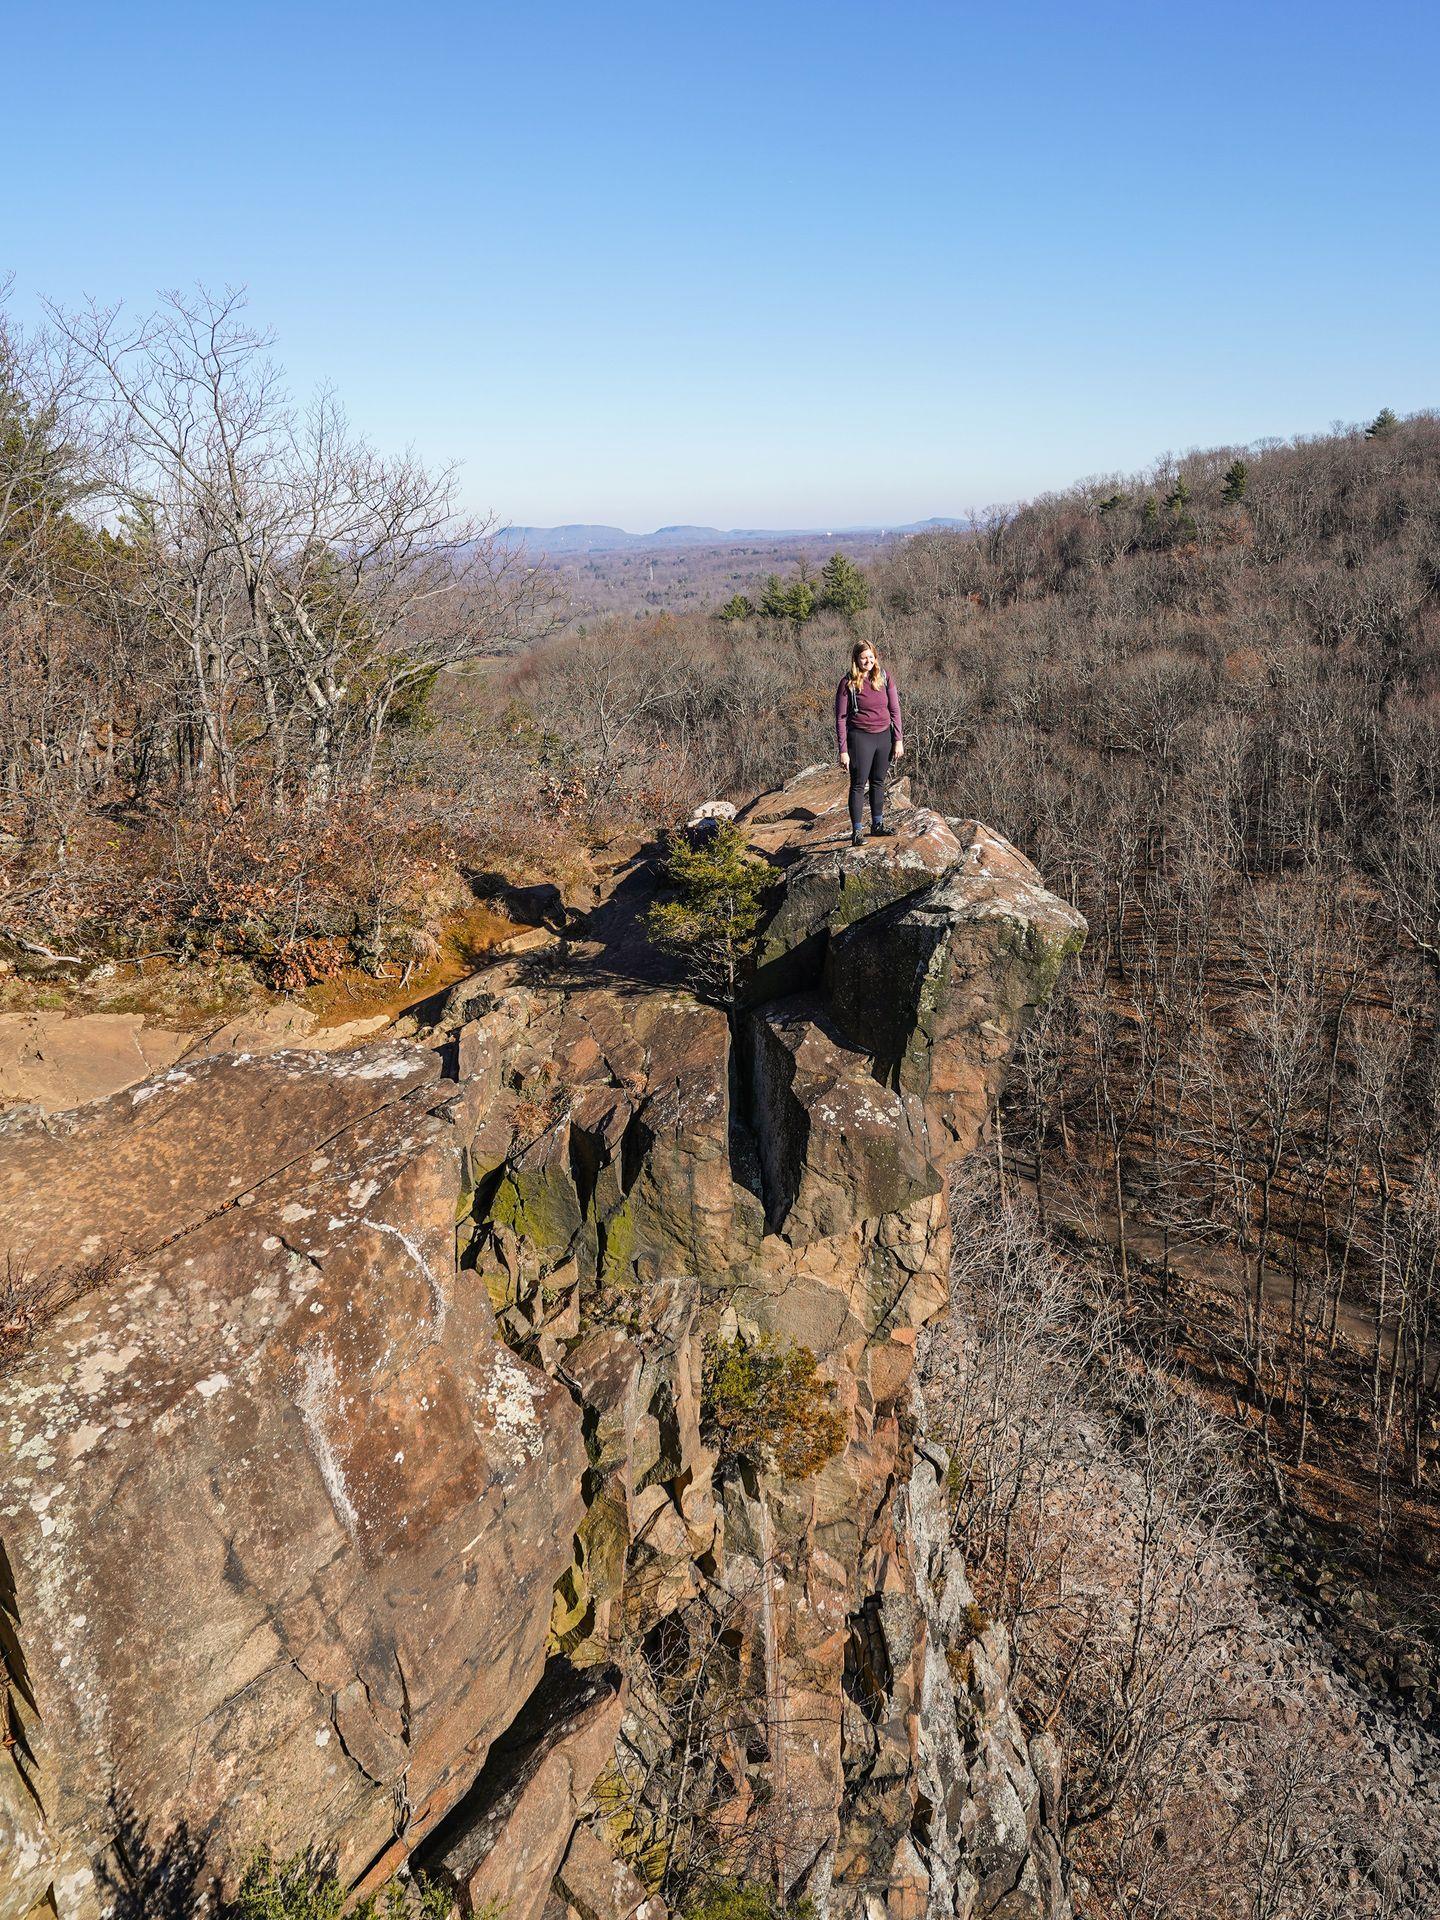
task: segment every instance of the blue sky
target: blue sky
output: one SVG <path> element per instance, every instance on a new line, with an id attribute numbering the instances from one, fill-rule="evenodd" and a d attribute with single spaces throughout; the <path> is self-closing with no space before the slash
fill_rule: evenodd
<path id="1" fill-rule="evenodd" d="M 142 307 L 166 285 L 243 283 L 300 390 L 329 379 L 371 438 L 462 462 L 468 503 L 511 520 L 824 526 L 958 513 L 1190 447 L 1325 429 L 1332 422 L 1440 404 L 1440 148 L 1433 83 L 1440 68 L 1440 8 L 1430 4 L 1062 4 L 770 4 L 288 5 L 132 0 L 125 7 L 12 0 L 4 16 L 6 206 L 0 248 L 22 319 L 42 292 L 69 303 L 91 293 Z"/>

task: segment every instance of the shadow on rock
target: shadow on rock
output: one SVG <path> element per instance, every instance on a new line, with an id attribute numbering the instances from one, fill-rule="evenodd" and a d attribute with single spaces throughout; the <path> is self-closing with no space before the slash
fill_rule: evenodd
<path id="1" fill-rule="evenodd" d="M 96 1870 L 102 1909 L 116 1920 L 200 1920 L 204 1916 L 222 1917 L 228 1910 L 220 1898 L 218 1880 L 207 1853 L 206 1839 L 195 1833 L 183 1822 L 160 1839 L 149 1837 L 139 1816 L 122 1808 L 114 1814 L 114 1839 L 109 1852 Z"/>

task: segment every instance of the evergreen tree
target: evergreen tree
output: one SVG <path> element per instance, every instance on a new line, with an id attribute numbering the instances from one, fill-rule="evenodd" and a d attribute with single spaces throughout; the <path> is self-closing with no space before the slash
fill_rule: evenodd
<path id="1" fill-rule="evenodd" d="M 752 618 L 757 610 L 746 595 L 736 592 L 718 611 L 717 617 L 721 620 L 730 623 Z"/>
<path id="2" fill-rule="evenodd" d="M 1248 483 L 1248 467 L 1244 461 L 1237 459 L 1229 467 L 1224 477 L 1222 499 L 1225 505 L 1236 505 L 1243 499 Z"/>
<path id="3" fill-rule="evenodd" d="M 762 589 L 760 603 L 760 611 L 767 618 L 782 619 L 788 617 L 787 600 L 787 591 L 779 576 L 773 573 L 767 577 Z"/>
<path id="4" fill-rule="evenodd" d="M 761 1468 L 795 1478 L 806 1478 L 842 1450 L 845 1442 L 845 1421 L 834 1405 L 834 1386 L 818 1377 L 815 1354 L 809 1349 L 764 1337 L 750 1346 L 739 1340 L 708 1339 L 703 1350 L 702 1421 L 713 1436 L 723 1465 L 742 1458 Z"/>
<path id="5" fill-rule="evenodd" d="M 837 552 L 823 565 L 820 605 L 852 617 L 869 606 L 869 584 L 862 570 L 843 553 Z"/>
<path id="6" fill-rule="evenodd" d="M 773 574 L 768 577 L 762 590 L 760 605 L 761 614 L 768 618 L 803 623 L 811 618 L 816 608 L 817 601 L 814 583 L 802 564 L 797 577 L 789 583 L 783 582 L 778 575 Z"/>
<path id="7" fill-rule="evenodd" d="M 1174 487 L 1164 502 L 1171 522 L 1164 532 L 1161 544 L 1166 545 L 1196 540 L 1198 536 L 1198 527 L 1190 511 L 1192 491 L 1182 474 L 1177 477 Z"/>
<path id="8" fill-rule="evenodd" d="M 1398 417 L 1391 408 L 1385 406 L 1365 430 L 1365 438 L 1373 440 L 1385 440 L 1391 438 L 1398 431 L 1400 424 Z"/>
<path id="9" fill-rule="evenodd" d="M 665 874 L 679 897 L 652 905 L 646 919 L 647 934 L 656 945 L 681 957 L 692 985 L 726 1005 L 734 1004 L 739 982 L 752 953 L 761 915 L 761 897 L 774 875 L 769 865 L 750 852 L 742 831 L 731 822 L 721 821 L 697 845 L 682 837 L 676 841 L 665 864 Z"/>
<path id="10" fill-rule="evenodd" d="M 816 608 L 817 598 L 813 582 L 802 572 L 801 576 L 789 586 L 784 595 L 784 616 L 801 625 L 812 617 Z"/>

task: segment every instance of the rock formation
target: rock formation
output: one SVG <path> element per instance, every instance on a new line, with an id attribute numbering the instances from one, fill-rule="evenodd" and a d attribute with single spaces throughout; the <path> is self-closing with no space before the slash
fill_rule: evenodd
<path id="1" fill-rule="evenodd" d="M 739 816 L 778 878 L 749 1005 L 731 1017 L 582 938 L 557 960 L 505 963 L 453 994 L 431 1032 L 334 1053 L 209 1054 L 83 1109 L 0 1121 L 0 1243 L 71 1296 L 0 1382 L 7 1459 L 0 1491 L 0 1920 L 49 1910 L 89 1920 L 146 1875 L 196 1892 L 231 1881 L 255 1846 L 321 1848 L 356 1889 L 379 1885 L 408 1858 L 451 1881 L 467 1912 L 501 1902 L 509 1919 L 657 1920 L 706 1871 L 741 1871 L 814 1896 L 822 1913 L 1050 1920 L 1068 1911 L 1054 1829 L 1055 1755 L 1024 1734 L 1007 1698 L 1004 1636 L 977 1615 L 940 1508 L 944 1465 L 920 1432 L 910 1387 L 915 1334 L 944 1298 L 948 1247 L 943 1172 L 978 1140 L 1018 1030 L 1084 927 L 1002 839 L 898 801 L 895 838 L 850 850 L 838 777 L 815 771 Z M 780 1471 L 762 1449 L 726 1456 L 705 1401 L 706 1360 L 718 1351 L 811 1355 L 844 1439 L 803 1476 Z"/>
<path id="2" fill-rule="evenodd" d="M 187 1036 L 148 1025 L 143 1015 L 93 1014 L 77 1019 L 52 1011 L 0 1014 L 0 1107 L 23 1102 L 48 1112 L 68 1109 L 135 1084 L 174 1062 L 187 1049 Z"/>

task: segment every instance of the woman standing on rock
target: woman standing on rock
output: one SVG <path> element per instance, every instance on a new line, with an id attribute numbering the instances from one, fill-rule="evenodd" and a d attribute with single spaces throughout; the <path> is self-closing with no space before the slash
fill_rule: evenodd
<path id="1" fill-rule="evenodd" d="M 853 646 L 850 670 L 841 680 L 836 691 L 836 727 L 840 766 L 850 769 L 849 806 L 852 846 L 862 844 L 865 789 L 868 785 L 873 833 L 888 837 L 894 830 L 884 824 L 884 795 L 892 748 L 897 761 L 904 753 L 900 703 L 893 679 L 881 665 L 872 644 L 862 641 Z"/>

